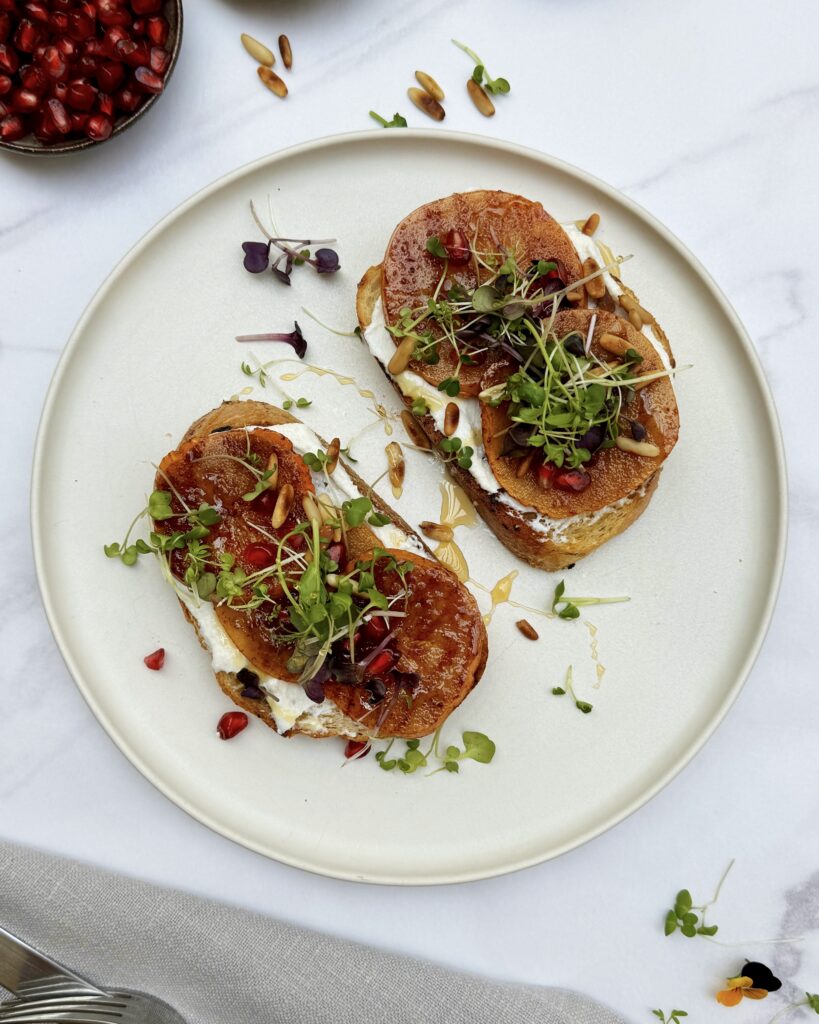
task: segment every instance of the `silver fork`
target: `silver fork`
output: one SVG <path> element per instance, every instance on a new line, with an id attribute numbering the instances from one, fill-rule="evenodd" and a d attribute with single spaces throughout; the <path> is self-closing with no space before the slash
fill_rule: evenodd
<path id="1" fill-rule="evenodd" d="M 0 984 L 17 997 L 0 1005 L 0 1024 L 44 1024 L 52 1022 L 67 1024 L 185 1024 L 184 1019 L 172 1008 L 154 996 L 138 991 L 127 990 L 110 992 L 100 989 L 84 978 L 59 964 L 0 927 Z"/>

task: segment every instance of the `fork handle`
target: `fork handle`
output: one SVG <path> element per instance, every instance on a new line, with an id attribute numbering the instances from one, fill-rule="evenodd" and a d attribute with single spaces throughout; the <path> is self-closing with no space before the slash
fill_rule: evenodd
<path id="1" fill-rule="evenodd" d="M 68 986 L 100 995 L 106 994 L 85 979 L 52 960 L 9 932 L 0 927 L 0 985 L 17 995 L 23 995 L 52 986 Z"/>

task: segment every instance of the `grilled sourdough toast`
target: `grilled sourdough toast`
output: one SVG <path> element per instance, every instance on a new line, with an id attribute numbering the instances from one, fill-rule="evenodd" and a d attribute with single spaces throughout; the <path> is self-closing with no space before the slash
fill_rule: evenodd
<path id="1" fill-rule="evenodd" d="M 641 383 L 623 402 L 620 417 L 642 440 L 634 445 L 628 438 L 594 452 L 581 476 L 582 490 L 552 486 L 529 448 L 511 448 L 505 440 L 511 426 L 508 401 L 497 405 L 479 400 L 519 368 L 509 353 L 493 347 L 477 365 L 467 364 L 466 389 L 462 385 L 450 401 L 440 390 L 444 358 L 428 367 L 416 358 L 397 368 L 392 358 L 401 343 L 385 329 L 401 321 L 408 308 L 421 308 L 432 293 L 440 295 L 441 265 L 423 242 L 432 226 L 450 241 L 467 199 L 473 224 L 482 203 L 501 213 L 493 222 L 493 246 L 502 252 L 524 252 L 523 259 L 550 258 L 558 265 L 561 285 L 582 284 L 584 270 L 567 235 L 551 218 L 545 237 L 539 204 L 517 207 L 510 196 L 501 205 L 497 193 L 475 192 L 442 200 L 414 212 L 395 230 L 382 264 L 369 268 L 359 283 L 355 308 L 363 337 L 398 392 L 432 446 L 439 454 L 451 435 L 444 409 L 456 406 L 457 437 L 474 450 L 470 467 L 449 456 L 446 469 L 467 493 L 481 516 L 508 549 L 537 568 L 552 571 L 570 566 L 631 525 L 646 508 L 656 488 L 663 462 L 677 441 L 679 420 L 675 397 L 658 347 L 625 319 L 602 308 L 587 308 L 585 292 L 575 304 L 563 306 L 549 322 L 553 338 L 576 337 L 602 366 L 613 366 L 627 352 L 642 376 L 656 377 Z M 537 229 L 528 233 L 520 218 L 533 208 Z M 511 228 L 505 228 L 505 211 L 516 210 Z M 412 249 L 416 262 L 406 262 L 404 276 L 398 270 Z M 445 372 L 453 372 L 451 358 Z"/>
<path id="2" fill-rule="evenodd" d="M 234 703 L 283 735 L 305 734 L 317 738 L 337 736 L 358 740 L 380 737 L 416 738 L 434 732 L 479 681 L 487 659 L 487 636 L 475 599 L 448 569 L 432 559 L 423 543 L 350 467 L 339 460 L 332 477 L 343 476 L 348 494 L 369 498 L 375 511 L 391 520 L 386 541 L 364 522 L 344 530 L 343 559 L 346 565 L 373 558 L 374 548 L 387 552 L 373 563 L 374 582 L 386 596 L 405 588 L 402 617 L 379 620 L 390 625 L 389 650 L 393 663 L 375 686 L 372 678 L 341 681 L 326 672 L 319 691 L 301 683 L 291 660 L 294 648 L 271 634 L 269 602 L 251 609 L 179 595 L 183 612 L 195 629 L 201 645 L 208 650 L 225 642 L 236 656 L 235 671 L 214 666 L 217 684 Z M 156 480 L 157 489 L 168 489 L 192 504 L 206 501 L 220 510 L 221 520 L 208 540 L 215 550 L 232 556 L 250 574 L 259 562 L 247 562 L 248 553 L 275 548 L 275 541 L 288 536 L 308 517 L 304 510 L 329 509 L 330 475 L 309 470 L 287 434 L 307 429 L 287 412 L 259 401 L 230 401 L 204 415 L 187 430 L 178 448 L 163 459 Z M 255 479 L 246 464 L 248 454 L 258 456 L 257 465 L 276 465 L 275 485 L 250 502 L 243 497 Z M 282 493 L 291 496 L 289 513 L 279 526 L 271 525 L 271 510 Z M 410 550 L 387 545 L 401 536 L 409 542 Z M 179 581 L 184 578 L 182 563 L 170 567 Z M 154 522 L 156 531 L 168 531 L 167 523 Z M 400 579 L 392 565 L 403 566 Z"/>

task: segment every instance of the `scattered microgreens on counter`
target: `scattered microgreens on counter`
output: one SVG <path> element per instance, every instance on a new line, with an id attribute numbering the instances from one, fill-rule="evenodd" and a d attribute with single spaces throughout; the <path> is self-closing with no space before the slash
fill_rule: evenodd
<path id="1" fill-rule="evenodd" d="M 253 370 L 251 366 L 246 362 L 242 362 L 241 367 L 242 373 L 249 377 L 257 377 L 261 387 L 266 388 L 267 375 L 263 367 L 259 367 L 257 370 Z"/>
<path id="2" fill-rule="evenodd" d="M 471 77 L 477 84 L 482 85 L 489 92 L 493 94 L 505 94 L 510 92 L 511 87 L 509 82 L 504 78 L 492 79 L 488 72 L 484 61 L 471 49 L 463 43 L 455 39 L 452 39 L 453 44 L 466 53 L 474 63 L 475 66 Z"/>
<path id="3" fill-rule="evenodd" d="M 388 121 L 375 112 L 371 110 L 368 115 L 384 128 L 407 128 L 407 122 L 405 118 L 397 112 L 394 115 L 392 120 Z"/>
<path id="4" fill-rule="evenodd" d="M 732 859 L 719 881 L 713 899 L 701 905 L 693 905 L 690 891 L 684 888 L 677 893 L 674 906 L 666 915 L 664 927 L 664 932 L 666 936 L 673 934 L 678 928 L 685 937 L 692 938 L 697 935 L 710 937 L 716 934 L 718 930 L 718 925 L 706 925 L 706 911 L 718 900 L 722 886 L 734 863 Z"/>
<path id="5" fill-rule="evenodd" d="M 404 755 L 388 757 L 396 740 L 390 740 L 386 748 L 376 753 L 374 757 L 384 771 L 391 771 L 396 768 L 404 774 L 411 774 L 421 767 L 429 767 L 430 757 L 439 761 L 439 766 L 427 774 L 434 775 L 441 771 L 456 773 L 460 772 L 460 762 L 470 759 L 486 765 L 491 762 L 496 751 L 496 747 L 493 741 L 483 733 L 471 731 L 462 732 L 463 749 L 454 745 L 449 745 L 443 755 L 438 750 L 441 727 L 438 727 L 426 752 L 420 750 L 420 739 L 405 740 L 405 748 Z"/>
<path id="6" fill-rule="evenodd" d="M 551 609 L 552 613 L 565 620 L 571 620 L 579 618 L 580 614 L 579 608 L 585 606 L 630 602 L 630 596 L 601 598 L 565 596 L 565 583 L 562 579 L 555 588 Z M 559 608 L 560 604 L 564 607 Z"/>
<path id="7" fill-rule="evenodd" d="M 590 713 L 593 709 L 593 704 L 578 699 L 573 687 L 573 667 L 569 665 L 567 671 L 564 686 L 557 686 L 552 688 L 552 694 L 556 696 L 563 696 L 568 692 L 576 707 L 579 710 L 584 714 Z"/>
<path id="8" fill-rule="evenodd" d="M 307 349 L 307 342 L 298 323 L 294 321 L 294 328 L 293 332 L 252 334 L 236 336 L 235 340 L 240 343 L 257 342 L 280 342 L 290 345 L 294 350 L 299 359 L 303 359 Z M 242 370 L 248 375 L 253 375 L 253 371 L 244 370 L 247 364 L 242 363 Z"/>
<path id="9" fill-rule="evenodd" d="M 442 439 L 439 443 L 439 450 L 449 456 L 443 460 L 447 462 L 455 461 L 460 468 L 469 469 L 472 464 L 472 458 L 474 451 L 472 447 L 463 445 L 460 438 L 455 436 Z"/>
<path id="10" fill-rule="evenodd" d="M 275 226 L 272 234 L 260 220 L 252 200 L 250 204 L 251 215 L 262 233 L 267 237 L 267 242 L 250 241 L 242 243 L 244 254 L 243 266 L 249 273 L 258 274 L 270 270 L 275 277 L 284 284 L 290 285 L 293 267 L 309 265 L 319 274 L 332 274 L 340 269 L 338 254 L 334 249 L 325 247 L 336 243 L 336 239 L 299 239 L 275 237 Z M 279 251 L 271 263 L 271 247 Z"/>
<path id="11" fill-rule="evenodd" d="M 678 1009 L 671 1010 L 668 1016 L 660 1009 L 652 1010 L 653 1015 L 659 1019 L 664 1024 L 680 1024 L 680 1018 L 686 1017 L 689 1015 L 686 1011 Z"/>

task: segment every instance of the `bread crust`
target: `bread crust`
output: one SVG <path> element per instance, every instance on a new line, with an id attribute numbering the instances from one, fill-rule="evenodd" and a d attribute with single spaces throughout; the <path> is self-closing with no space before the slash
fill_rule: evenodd
<path id="1" fill-rule="evenodd" d="M 514 554 L 533 566 L 549 572 L 567 568 L 628 528 L 645 510 L 657 486 L 662 466 L 627 499 L 593 515 L 573 517 L 564 521 L 559 541 L 538 530 L 533 524 L 536 514 L 535 510 L 523 511 L 502 501 L 501 492 L 490 494 L 482 488 L 470 472 L 449 461 L 447 471 L 469 496 L 479 514 L 503 544 Z M 370 325 L 374 308 L 382 290 L 380 264 L 368 268 L 359 283 L 356 300 L 357 315 L 362 332 Z M 439 432 L 432 417 L 427 415 L 415 418 L 436 451 L 444 435 Z M 412 403 L 399 389 L 386 370 L 382 368 L 406 407 L 410 408 Z"/>
<path id="2" fill-rule="evenodd" d="M 262 402 L 252 401 L 225 401 L 218 407 L 198 418 L 184 433 L 182 443 L 189 442 L 216 432 L 253 426 L 272 427 L 299 421 L 286 411 Z M 286 737 L 301 734 L 319 739 L 335 737 L 363 741 L 380 736 L 377 726 L 367 725 L 348 716 L 330 701 L 325 701 L 321 718 L 297 719 L 291 728 L 280 734 Z M 488 656 L 488 641 L 476 602 L 465 588 L 461 588 L 467 609 L 480 623 L 476 653 L 460 683 L 460 688 L 441 720 L 445 719 L 465 698 L 481 678 Z M 245 712 L 255 716 L 274 731 L 280 732 L 268 701 L 241 696 L 246 685 L 236 673 L 214 672 L 218 684 L 227 697 Z M 377 510 L 388 516 L 396 526 L 419 543 L 430 560 L 439 565 L 427 546 L 411 527 L 386 504 L 348 464 L 343 465 L 360 492 L 370 498 Z M 378 539 L 366 525 L 348 530 L 348 554 L 353 558 L 379 544 Z M 183 614 L 193 627 L 201 646 L 208 651 L 208 646 L 194 617 L 184 602 L 179 599 Z"/>

